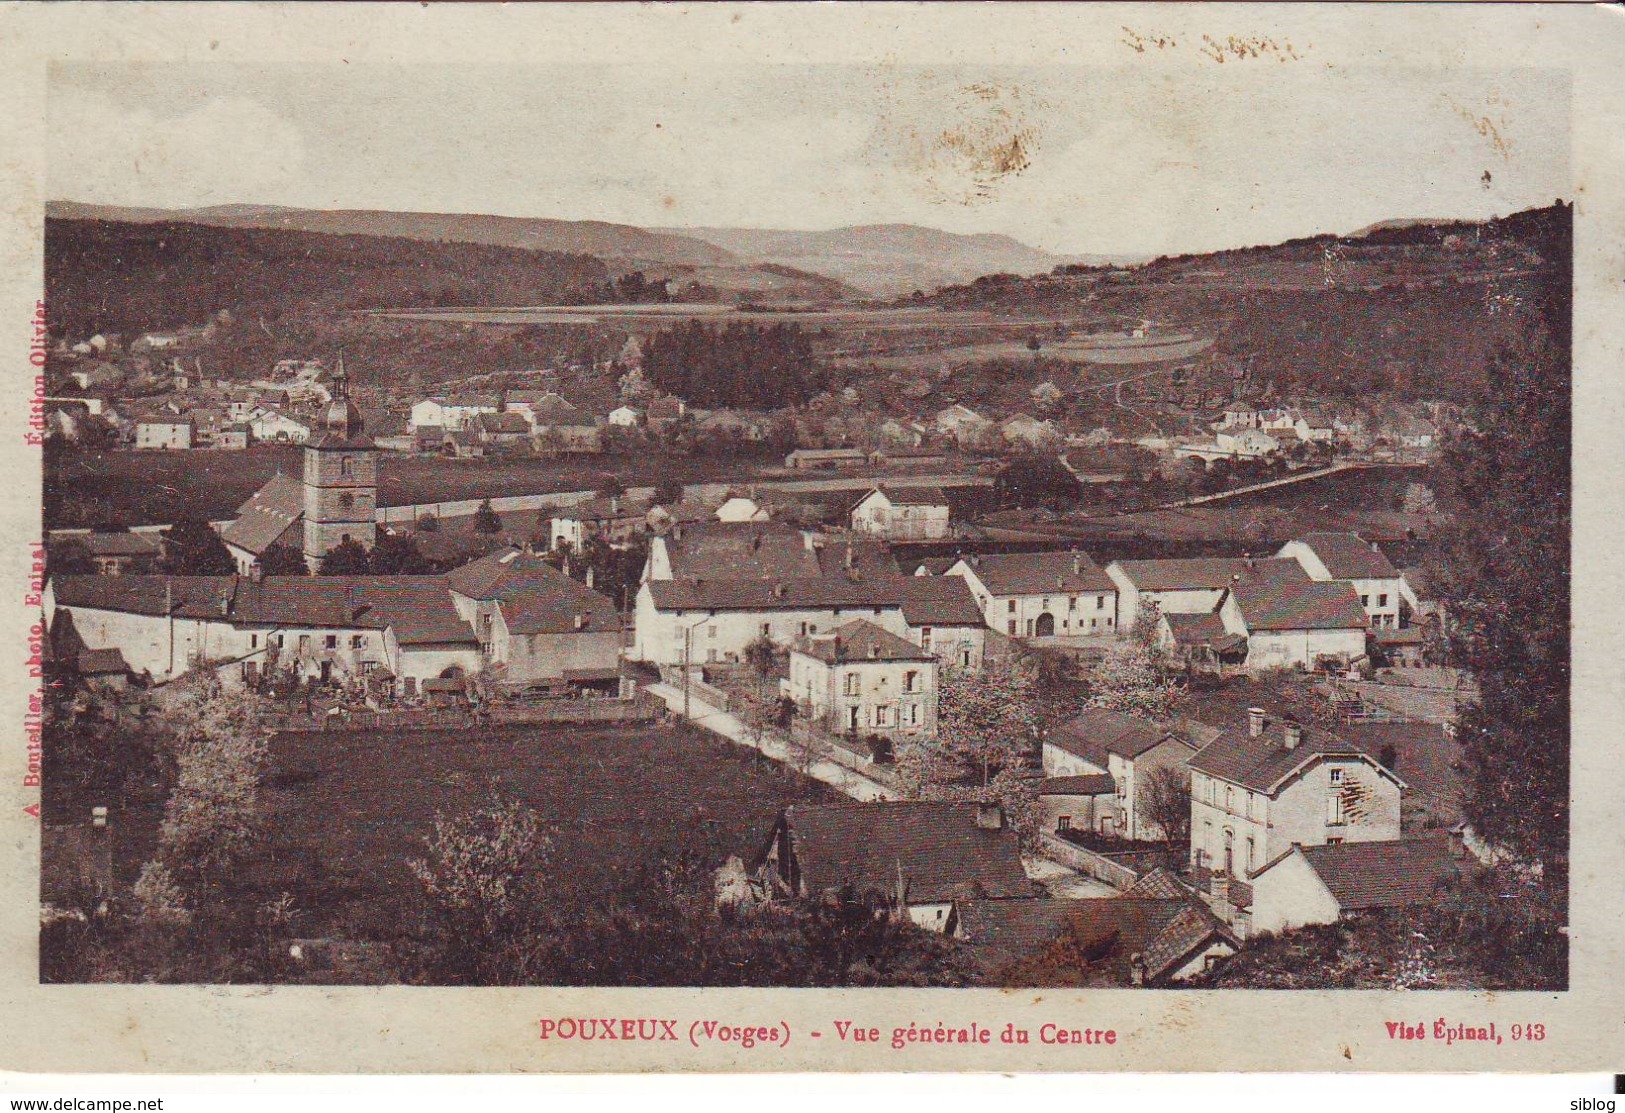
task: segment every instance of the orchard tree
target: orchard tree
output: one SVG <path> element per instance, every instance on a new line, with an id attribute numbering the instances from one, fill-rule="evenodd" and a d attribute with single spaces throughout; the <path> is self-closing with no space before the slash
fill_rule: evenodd
<path id="1" fill-rule="evenodd" d="M 1138 811 L 1148 823 L 1160 830 L 1163 840 L 1173 849 L 1189 848 L 1191 825 L 1191 803 L 1189 770 L 1183 767 L 1158 766 L 1138 785 Z"/>
<path id="2" fill-rule="evenodd" d="M 1036 830 L 1035 799 L 1032 778 L 1041 732 L 1041 713 L 1032 677 L 1003 661 L 988 661 L 980 671 L 958 671 L 944 676 L 939 692 L 938 729 L 935 738 L 905 740 L 898 744 L 896 762 L 899 780 L 909 796 L 928 800 L 997 801 L 1025 839 L 1033 836 Z"/>
<path id="3" fill-rule="evenodd" d="M 370 574 L 382 576 L 427 574 L 433 570 L 431 564 L 419 551 L 416 544 L 409 535 L 384 533 L 378 536 L 374 546 L 367 556 Z"/>
<path id="4" fill-rule="evenodd" d="M 1088 706 L 1132 714 L 1151 719 L 1161 719 L 1170 715 L 1180 695 L 1180 687 L 1174 678 L 1168 659 L 1156 641 L 1156 631 L 1161 612 L 1153 602 L 1142 606 L 1128 637 L 1108 648 L 1104 657 L 1091 674 Z"/>
<path id="5" fill-rule="evenodd" d="M 443 980 L 466 984 L 488 985 L 520 983 L 536 973 L 536 914 L 541 904 L 541 876 L 552 845 L 535 810 L 496 790 L 485 805 L 458 816 L 436 815 L 434 834 L 426 839 L 427 857 L 408 862 L 425 898 L 439 975 Z"/>

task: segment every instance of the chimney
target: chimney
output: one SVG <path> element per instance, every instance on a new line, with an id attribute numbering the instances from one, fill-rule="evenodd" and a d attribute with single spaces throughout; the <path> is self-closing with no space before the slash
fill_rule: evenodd
<path id="1" fill-rule="evenodd" d="M 589 589 L 594 588 L 595 580 L 595 575 L 594 570 L 590 564 L 586 571 L 584 580 L 585 586 Z"/>
<path id="2" fill-rule="evenodd" d="M 1465 840 L 1466 824 L 1458 824 L 1449 829 L 1448 836 L 1448 852 L 1450 857 L 1457 859 L 1466 858 L 1466 847 Z"/>
<path id="3" fill-rule="evenodd" d="M 249 570 L 249 577 L 251 582 L 257 584 L 263 582 L 264 574 L 264 569 L 263 565 L 258 559 L 251 563 Z"/>
<path id="4" fill-rule="evenodd" d="M 1297 748 L 1302 740 L 1302 725 L 1292 721 L 1288 721 L 1283 724 L 1283 730 L 1284 748 L 1290 751 Z"/>
<path id="5" fill-rule="evenodd" d="M 576 614 L 574 617 L 574 630 L 581 631 L 586 628 L 588 621 L 588 616 L 585 614 Z"/>
<path id="6" fill-rule="evenodd" d="M 105 806 L 96 806 L 91 809 L 91 827 L 98 829 L 105 830 L 108 825 L 108 808 Z"/>
<path id="7" fill-rule="evenodd" d="M 848 541 L 845 548 L 844 559 L 844 565 L 847 570 L 851 570 L 854 565 L 854 558 L 853 547 L 850 541 Z"/>
<path id="8" fill-rule="evenodd" d="M 975 806 L 975 827 L 985 830 L 998 831 L 1004 829 L 1004 815 L 1001 805 L 996 802 L 978 802 Z"/>
<path id="9" fill-rule="evenodd" d="M 1137 952 L 1130 957 L 1131 975 L 1131 985 L 1136 987 L 1144 985 L 1147 979 L 1147 966 L 1143 954 Z"/>
<path id="10" fill-rule="evenodd" d="M 1073 576 L 1081 576 L 1081 568 L 1082 556 L 1074 553 L 1072 565 Z"/>
<path id="11" fill-rule="evenodd" d="M 673 537 L 676 542 L 681 542 L 682 538 L 683 528 L 680 521 L 673 527 Z"/>
<path id="12" fill-rule="evenodd" d="M 1249 736 L 1255 738 L 1262 734 L 1266 724 L 1266 713 L 1264 709 L 1256 706 L 1248 708 L 1248 726 Z"/>
<path id="13" fill-rule="evenodd" d="M 1214 902 L 1229 903 L 1230 895 L 1230 874 L 1223 870 L 1214 870 L 1210 877 L 1210 894 Z"/>

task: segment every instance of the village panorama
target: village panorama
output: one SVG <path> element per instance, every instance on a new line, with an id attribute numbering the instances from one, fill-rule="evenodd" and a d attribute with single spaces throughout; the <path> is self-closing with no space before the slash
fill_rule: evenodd
<path id="1" fill-rule="evenodd" d="M 40 979 L 55 982 L 499 985 L 1551 989 L 1567 986 L 1570 206 L 1562 202 L 1486 220 L 1405 220 L 1199 254 L 1110 259 L 1051 256 L 1016 241 L 894 225 L 807 232 L 659 228 L 243 205 L 161 211 L 58 201 L 46 219 L 45 698 Z"/>

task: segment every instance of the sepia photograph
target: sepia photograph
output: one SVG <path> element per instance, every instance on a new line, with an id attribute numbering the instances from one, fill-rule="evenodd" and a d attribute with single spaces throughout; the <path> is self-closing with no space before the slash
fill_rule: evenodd
<path id="1" fill-rule="evenodd" d="M 998 1044 L 1009 996 L 1130 1007 L 1223 1009 L 1262 989 L 1335 1010 L 1313 991 L 1413 991 L 1367 1038 L 1386 1045 L 1539 1044 L 1551 1021 L 1428 1003 L 1428 994 L 1568 993 L 1577 877 L 1571 827 L 1576 202 L 1582 204 L 1573 70 L 1475 53 L 1470 63 L 1334 58 L 1312 19 L 1241 29 L 1178 6 L 1124 6 L 1099 19 L 1088 57 L 900 53 L 798 61 L 727 50 L 438 58 L 277 50 L 64 51 L 41 63 L 33 429 L 39 508 L 27 726 L 38 831 L 37 986 L 848 991 L 844 1023 L 689 1030 L 666 1011 L 519 1005 L 531 1041 L 819 1042 L 831 1058 L 865 1033 L 865 994 L 885 990 L 992 990 L 987 1022 L 914 1006 L 881 1043 Z M 1071 1014 L 1031 1033 L 1034 1044 L 1115 1045 L 1121 1030 Z M 680 8 L 582 12 L 556 18 L 670 26 Z M 725 30 L 749 5 L 691 14 Z M 350 29 L 386 18 L 311 8 Z M 1017 4 L 1026 26 L 1061 13 Z"/>

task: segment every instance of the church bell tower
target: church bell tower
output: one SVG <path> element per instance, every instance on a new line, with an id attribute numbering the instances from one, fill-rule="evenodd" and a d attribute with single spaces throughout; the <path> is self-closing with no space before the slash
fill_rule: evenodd
<path id="1" fill-rule="evenodd" d="M 376 540 L 377 446 L 366 434 L 361 414 L 349 396 L 348 381 L 341 353 L 337 369 L 329 380 L 331 399 L 324 418 L 305 445 L 303 483 L 304 556 L 312 572 L 318 572 L 322 557 L 345 540 L 352 540 L 369 550 Z"/>

